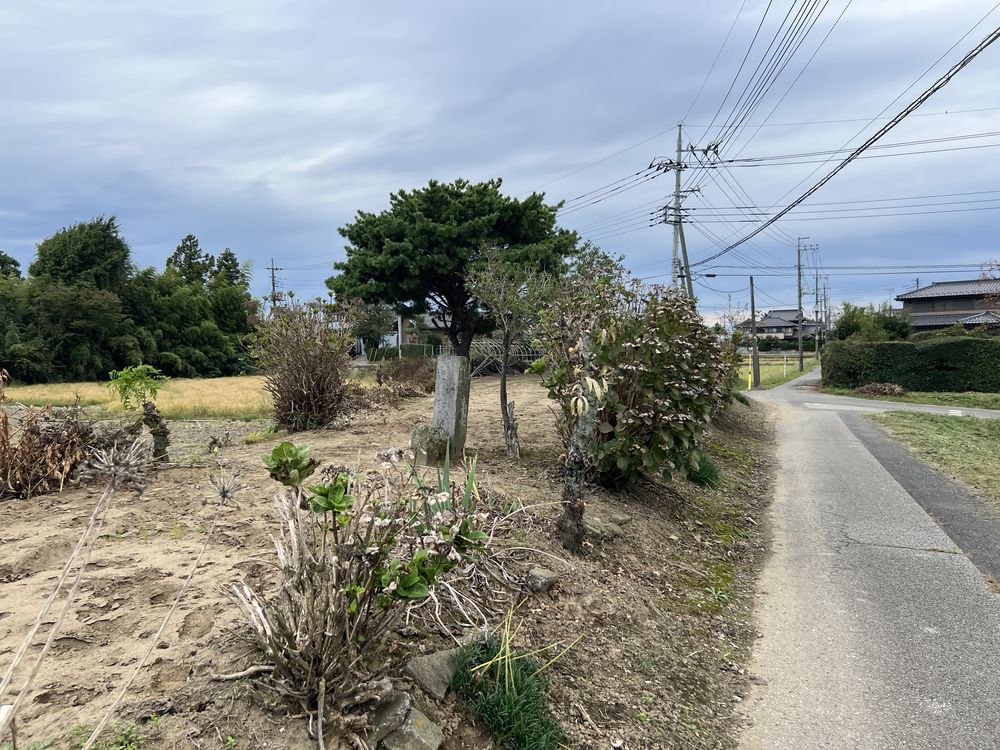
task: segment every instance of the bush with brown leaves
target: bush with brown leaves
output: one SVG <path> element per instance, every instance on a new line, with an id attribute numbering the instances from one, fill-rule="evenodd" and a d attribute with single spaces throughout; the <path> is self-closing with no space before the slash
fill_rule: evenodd
<path id="1" fill-rule="evenodd" d="M 79 411 L 75 409 L 61 415 L 55 413 L 51 406 L 40 409 L 28 409 L 22 416 L 12 419 L 5 411 L 0 414 L 0 498 L 8 496 L 24 499 L 40 494 L 62 490 L 66 482 L 89 456 L 94 437 L 92 425 L 80 418 Z"/>
<path id="2" fill-rule="evenodd" d="M 896 384 L 890 383 L 871 383 L 855 389 L 859 393 L 875 396 L 904 396 L 907 392 L 904 388 Z"/>

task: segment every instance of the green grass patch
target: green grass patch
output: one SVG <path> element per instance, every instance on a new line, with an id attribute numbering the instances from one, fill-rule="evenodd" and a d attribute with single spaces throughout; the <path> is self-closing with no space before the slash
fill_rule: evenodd
<path id="1" fill-rule="evenodd" d="M 769 389 L 798 377 L 803 373 L 799 373 L 797 354 L 788 357 L 787 364 L 782 360 L 773 361 L 762 357 L 760 364 L 760 389 Z M 751 369 L 750 361 L 746 360 L 740 367 L 741 388 L 746 390 Z M 804 363 L 804 372 L 809 372 L 815 369 L 819 363 L 816 359 L 807 354 Z"/>
<path id="2" fill-rule="evenodd" d="M 821 391 L 828 394 L 907 403 L 917 403 L 964 408 L 1000 409 L 1000 393 L 964 392 L 909 392 L 904 396 L 876 396 L 841 387 L 822 387 Z"/>
<path id="3" fill-rule="evenodd" d="M 995 500 L 1000 501 L 1000 420 L 894 411 L 871 417 L 915 452 L 917 456 L 942 468 Z"/>
<path id="4" fill-rule="evenodd" d="M 717 488 L 721 482 L 721 471 L 714 461 L 707 455 L 703 454 L 699 456 L 698 465 L 693 468 L 688 468 L 686 475 L 688 480 L 700 485 L 712 488 Z"/>
<path id="5" fill-rule="evenodd" d="M 528 656 L 510 651 L 509 644 L 492 635 L 486 640 L 465 646 L 460 653 L 458 668 L 452 680 L 452 687 L 465 702 L 466 707 L 478 716 L 490 731 L 497 744 L 509 750 L 557 750 L 564 739 L 564 732 L 547 709 L 546 694 L 547 680 L 536 662 Z"/>

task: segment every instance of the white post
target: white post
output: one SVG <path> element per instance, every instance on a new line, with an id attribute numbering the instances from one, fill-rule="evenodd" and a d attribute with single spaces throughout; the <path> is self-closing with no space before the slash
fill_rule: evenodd
<path id="1" fill-rule="evenodd" d="M 783 354 L 783 377 L 787 377 L 787 354 Z"/>
<path id="2" fill-rule="evenodd" d="M 403 318 L 400 314 L 397 321 L 397 351 L 398 359 L 402 359 L 403 331 Z"/>

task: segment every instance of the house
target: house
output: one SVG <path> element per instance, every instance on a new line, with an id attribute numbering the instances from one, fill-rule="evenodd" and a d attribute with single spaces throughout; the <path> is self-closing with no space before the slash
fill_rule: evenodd
<path id="1" fill-rule="evenodd" d="M 894 297 L 903 304 L 902 312 L 909 320 L 911 326 L 916 331 L 937 329 L 957 325 L 972 328 L 984 325 L 991 327 L 1000 327 L 1000 279 L 974 279 L 937 282 Z"/>
<path id="2" fill-rule="evenodd" d="M 797 338 L 798 328 L 799 312 L 794 309 L 769 310 L 757 323 L 756 330 L 759 338 L 765 338 L 788 339 Z M 802 332 L 804 338 L 812 338 L 816 333 L 819 327 L 816 321 L 803 316 L 802 321 Z M 749 334 L 752 329 L 751 321 L 747 320 L 737 325 L 739 330 Z"/>

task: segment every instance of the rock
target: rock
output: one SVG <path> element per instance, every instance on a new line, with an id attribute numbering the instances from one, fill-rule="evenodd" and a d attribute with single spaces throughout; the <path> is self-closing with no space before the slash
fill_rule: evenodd
<path id="1" fill-rule="evenodd" d="M 631 516 L 620 512 L 615 513 L 610 513 L 609 518 L 610 522 L 620 527 L 624 527 L 632 520 Z"/>
<path id="2" fill-rule="evenodd" d="M 383 739 L 380 746 L 384 750 L 437 750 L 444 741 L 443 731 L 425 715 L 416 709 L 410 709 L 402 726 Z"/>
<path id="3" fill-rule="evenodd" d="M 599 540 L 608 540 L 621 537 L 624 533 L 623 529 L 618 525 L 610 521 L 605 521 L 598 517 L 585 515 L 584 520 L 584 524 L 588 534 Z"/>
<path id="4" fill-rule="evenodd" d="M 442 428 L 422 423 L 415 426 L 411 434 L 411 448 L 414 454 L 414 459 L 417 464 L 432 466 L 442 464 L 445 458 L 450 438 L 448 431 Z"/>
<path id="5" fill-rule="evenodd" d="M 423 656 L 417 656 L 410 659 L 406 666 L 405 670 L 422 689 L 430 695 L 439 700 L 443 699 L 446 693 L 457 666 L 459 647 Z"/>
<path id="6" fill-rule="evenodd" d="M 375 707 L 372 719 L 372 728 L 365 739 L 370 747 L 375 747 L 381 740 L 402 727 L 411 709 L 411 699 L 407 693 L 390 688 Z"/>
<path id="7" fill-rule="evenodd" d="M 532 592 L 539 593 L 543 593 L 548 591 L 558 579 L 558 574 L 546 568 L 538 566 L 534 566 L 528 571 L 527 578 L 527 586 Z"/>

